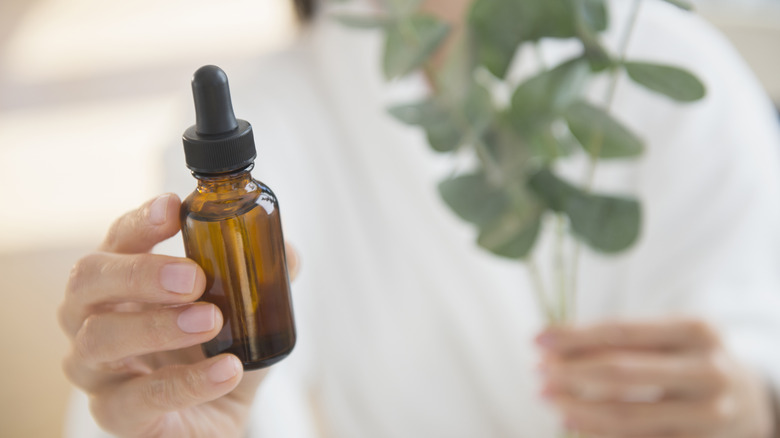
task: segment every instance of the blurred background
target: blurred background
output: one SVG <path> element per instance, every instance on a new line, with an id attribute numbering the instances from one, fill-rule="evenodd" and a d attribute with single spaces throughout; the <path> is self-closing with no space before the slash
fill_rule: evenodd
<path id="1" fill-rule="evenodd" d="M 139 0 L 124 3 L 93 0 L 1 0 L 0 5 L 0 185 L 4 190 L 0 212 L 0 290 L 4 299 L 0 311 L 0 348 L 4 359 L 0 367 L 0 437 L 59 437 L 70 387 L 61 373 L 60 362 L 67 346 L 54 317 L 71 264 L 99 242 L 112 219 L 161 191 L 163 150 L 176 142 L 190 120 L 189 76 L 202 64 L 218 64 L 229 72 L 261 54 L 281 49 L 295 37 L 295 18 L 287 0 Z M 700 0 L 698 11 L 723 31 L 753 67 L 771 97 L 780 104 L 780 0 Z"/>

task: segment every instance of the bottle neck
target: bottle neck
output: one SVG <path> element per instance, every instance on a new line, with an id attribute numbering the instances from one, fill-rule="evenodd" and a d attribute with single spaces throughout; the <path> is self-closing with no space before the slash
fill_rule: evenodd
<path id="1" fill-rule="evenodd" d="M 252 177 L 250 173 L 255 164 L 250 164 L 249 166 L 232 172 L 219 174 L 207 174 L 192 172 L 192 175 L 198 180 L 197 190 L 202 193 L 229 192 L 239 190 L 247 190 L 249 185 L 252 184 Z"/>

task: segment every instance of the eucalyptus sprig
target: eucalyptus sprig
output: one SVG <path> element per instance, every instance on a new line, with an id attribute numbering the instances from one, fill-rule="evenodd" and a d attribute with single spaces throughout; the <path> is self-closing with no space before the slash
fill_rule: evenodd
<path id="1" fill-rule="evenodd" d="M 684 104 L 705 97 L 705 86 L 693 74 L 681 68 L 644 61 L 626 59 L 626 50 L 642 0 L 635 0 L 627 32 L 622 36 L 621 53 L 611 54 L 601 42 L 601 35 L 609 26 L 610 17 L 607 0 L 473 0 L 468 12 L 465 28 L 439 68 L 432 68 L 432 58 L 451 32 L 451 25 L 421 11 L 421 0 L 385 0 L 385 7 L 368 14 L 334 14 L 335 19 L 350 27 L 381 30 L 384 34 L 383 73 L 389 81 L 423 69 L 433 84 L 429 95 L 420 101 L 394 105 L 388 111 L 401 122 L 423 128 L 431 148 L 444 154 L 467 153 L 475 157 L 474 167 L 443 180 L 438 188 L 444 202 L 460 217 L 478 230 L 477 244 L 498 256 L 526 261 L 534 278 L 539 278 L 532 251 L 547 217 L 555 218 L 557 238 L 555 261 L 558 295 L 546 294 L 543 281 L 535 281 L 540 304 L 550 322 L 562 322 L 571 318 L 580 242 L 601 253 L 617 254 L 633 246 L 640 234 L 642 213 L 639 201 L 628 195 L 610 195 L 593 192 L 592 181 L 598 161 L 638 159 L 644 149 L 644 141 L 610 113 L 615 89 L 622 72 L 638 85 Z M 577 40 L 582 48 L 576 56 L 548 69 L 540 59 L 537 73 L 517 84 L 509 75 L 522 50 L 538 50 L 543 39 Z M 592 166 L 587 180 L 575 185 L 556 174 L 556 162 L 577 153 L 586 154 Z M 610 75 L 610 92 L 605 102 L 594 104 L 583 97 L 589 83 L 598 75 Z M 561 241 L 567 233 L 577 241 L 571 263 L 567 266 Z M 495 89 L 510 89 L 511 97 L 507 103 L 495 97 Z M 692 6 L 685 0 L 643 0 L 667 2 L 688 10 Z"/>

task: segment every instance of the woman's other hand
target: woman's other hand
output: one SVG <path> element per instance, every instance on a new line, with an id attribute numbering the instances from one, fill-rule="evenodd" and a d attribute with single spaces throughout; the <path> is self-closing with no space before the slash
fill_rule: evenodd
<path id="1" fill-rule="evenodd" d="M 540 368 L 545 380 L 543 395 L 554 402 L 562 413 L 567 427 L 589 436 L 630 437 L 767 438 L 773 434 L 773 409 L 769 389 L 760 377 L 739 363 L 726 352 L 716 332 L 704 322 L 692 320 L 663 320 L 638 323 L 612 322 L 583 327 L 558 327 L 548 329 L 536 339 L 544 354 Z"/>
<path id="2" fill-rule="evenodd" d="M 176 436 L 199 437 L 242 437 L 250 407 L 257 387 L 265 375 L 265 370 L 244 374 L 239 358 L 226 354 L 206 359 L 198 345 L 215 337 L 222 327 L 223 319 L 219 309 L 212 304 L 196 301 L 205 290 L 206 280 L 203 270 L 192 260 L 148 253 L 155 244 L 176 234 L 179 229 L 180 200 L 175 194 L 163 195 L 124 215 L 115 222 L 98 250 L 80 259 L 73 268 L 59 312 L 60 324 L 71 342 L 71 350 L 63 363 L 65 373 L 71 382 L 89 395 L 91 412 L 98 424 L 108 432 L 121 437 L 163 437 Z M 292 248 L 288 248 L 290 274 L 296 273 L 297 258 Z"/>

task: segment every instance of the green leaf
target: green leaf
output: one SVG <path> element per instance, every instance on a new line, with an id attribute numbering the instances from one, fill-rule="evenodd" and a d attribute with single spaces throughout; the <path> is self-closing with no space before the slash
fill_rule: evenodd
<path id="1" fill-rule="evenodd" d="M 524 183 L 504 183 L 502 189 L 506 194 L 508 202 L 504 210 L 499 217 L 480 226 L 480 232 L 477 240 L 477 244 L 499 256 L 516 259 L 525 258 L 531 251 L 538 235 L 543 211 L 543 207 L 527 189 Z"/>
<path id="2" fill-rule="evenodd" d="M 552 123 L 563 115 L 566 109 L 579 99 L 590 75 L 589 61 L 581 57 L 565 62 L 550 70 L 542 72 L 518 86 L 513 95 L 510 108 L 508 112 L 509 120 L 536 158 L 546 162 L 568 155 L 569 149 L 554 133 Z"/>
<path id="3" fill-rule="evenodd" d="M 441 65 L 435 72 L 433 79 L 434 84 L 433 88 L 438 93 L 453 101 L 459 101 L 465 98 L 475 83 L 474 74 L 478 66 L 475 57 L 471 39 L 467 36 L 462 34 L 457 36 L 449 45 L 446 52 L 446 56 Z"/>
<path id="4" fill-rule="evenodd" d="M 396 105 L 388 108 L 389 113 L 401 122 L 412 125 L 419 125 L 424 126 L 431 123 L 438 118 L 441 111 L 431 98 L 416 103 Z"/>
<path id="5" fill-rule="evenodd" d="M 473 4 L 469 13 L 469 22 L 475 42 L 475 48 L 479 62 L 499 79 L 504 77 L 519 45 L 523 39 L 523 29 L 525 24 L 523 2 L 503 0 L 476 0 Z"/>
<path id="6" fill-rule="evenodd" d="M 439 191 L 443 199 L 454 212 L 464 220 L 479 226 L 495 221 L 508 205 L 508 197 L 501 189 L 490 183 L 484 173 L 475 173 L 477 174 L 462 175 L 443 181 L 439 185 Z"/>
<path id="7" fill-rule="evenodd" d="M 333 13 L 331 17 L 341 24 L 348 27 L 359 29 L 374 29 L 385 28 L 393 24 L 396 20 L 390 16 L 382 15 L 362 15 L 341 13 L 337 14 Z"/>
<path id="8" fill-rule="evenodd" d="M 600 31 L 606 28 L 607 18 L 604 0 L 546 0 L 542 1 L 512 0 L 477 0 L 473 3 L 468 19 L 475 46 L 478 62 L 499 78 L 504 78 L 520 44 L 545 38 L 571 38 L 578 35 L 578 29 L 583 26 L 578 24 L 578 20 Z M 582 16 L 578 16 L 576 5 L 582 3 Z"/>
<path id="9" fill-rule="evenodd" d="M 438 123 L 425 127 L 428 141 L 433 150 L 437 152 L 450 152 L 456 149 L 462 142 L 463 138 L 459 130 L 458 126 L 454 125 L 450 118 L 440 120 Z"/>
<path id="10" fill-rule="evenodd" d="M 603 110 L 584 101 L 579 101 L 570 106 L 565 115 L 570 131 L 589 154 L 603 159 L 634 157 L 639 155 L 644 151 L 643 142 L 635 135 Z"/>
<path id="11" fill-rule="evenodd" d="M 454 150 L 461 142 L 463 138 L 460 128 L 453 118 L 449 109 L 438 100 L 428 99 L 417 103 L 397 105 L 389 108 L 389 113 L 399 120 L 408 124 L 422 126 L 425 130 L 429 144 L 436 152 L 448 152 Z"/>
<path id="12" fill-rule="evenodd" d="M 574 0 L 574 7 L 576 7 L 579 14 L 578 20 L 590 30 L 594 32 L 600 32 L 606 30 L 608 26 L 608 15 L 607 6 L 604 0 Z"/>
<path id="13" fill-rule="evenodd" d="M 387 0 L 386 3 L 391 12 L 392 11 L 394 15 L 408 15 L 418 10 L 423 1 L 424 0 Z"/>
<path id="14" fill-rule="evenodd" d="M 690 11 L 693 10 L 693 3 L 687 0 L 664 0 L 664 1 L 680 8 L 686 10 Z"/>
<path id="15" fill-rule="evenodd" d="M 608 26 L 609 17 L 605 0 L 573 0 L 572 10 L 574 11 L 574 23 L 575 35 L 582 43 L 584 47 L 584 56 L 590 63 L 593 71 L 601 71 L 611 64 L 611 59 L 609 54 L 604 48 L 599 39 L 599 33 L 605 30 Z"/>
<path id="16" fill-rule="evenodd" d="M 417 103 L 398 105 L 389 108 L 388 111 L 397 119 L 408 124 L 421 126 L 425 129 L 429 143 L 436 152 L 450 152 L 462 144 L 480 138 L 491 122 L 494 112 L 489 93 L 481 86 L 473 85 L 462 101 L 451 101 L 442 96 L 427 99 Z"/>
<path id="17" fill-rule="evenodd" d="M 592 248 L 608 253 L 616 253 L 628 249 L 638 238 L 640 229 L 641 215 L 639 202 L 633 199 L 612 196 L 592 195 L 572 197 L 567 206 L 566 212 L 572 223 L 573 232 L 581 237 Z"/>
<path id="18" fill-rule="evenodd" d="M 608 25 L 608 15 L 606 5 L 603 0 L 586 0 L 584 1 L 575 1 L 574 7 L 576 12 L 575 21 L 577 38 L 582 42 L 584 49 L 584 56 L 590 64 L 592 72 L 600 72 L 610 67 L 613 63 L 611 57 L 599 40 L 598 33 L 606 29 Z"/>
<path id="19" fill-rule="evenodd" d="M 624 66 L 630 78 L 635 82 L 653 91 L 660 93 L 680 102 L 692 102 L 702 99 L 706 94 L 706 88 L 698 78 L 691 73 L 678 67 L 641 62 L 625 62 Z"/>
<path id="20" fill-rule="evenodd" d="M 524 258 L 532 248 L 539 230 L 541 213 L 538 203 L 521 187 L 515 187 L 516 191 L 509 191 L 505 186 L 497 186 L 489 181 L 485 174 L 481 172 L 459 176 L 440 182 L 439 189 L 442 198 L 459 217 L 476 225 L 480 230 L 477 244 L 500 256 L 512 258 Z"/>
<path id="21" fill-rule="evenodd" d="M 555 135 L 552 126 L 548 125 L 546 128 L 531 135 L 526 137 L 526 141 L 534 158 L 548 164 L 557 159 L 571 155 L 575 149 L 579 149 L 579 147 L 572 143 L 572 139 Z"/>
<path id="22" fill-rule="evenodd" d="M 443 42 L 450 29 L 449 25 L 431 16 L 425 15 L 415 15 L 408 18 L 401 19 L 387 29 L 383 63 L 384 76 L 389 80 L 408 74 L 422 66 Z"/>
<path id="23" fill-rule="evenodd" d="M 614 62 L 611 56 L 598 39 L 599 38 L 583 35 L 580 39 L 584 47 L 584 56 L 588 61 L 592 72 L 596 73 L 601 72 L 613 66 Z"/>
<path id="24" fill-rule="evenodd" d="M 455 109 L 460 105 L 461 113 L 455 115 L 456 123 L 462 125 L 465 123 L 469 125 L 461 129 L 466 135 L 466 140 L 471 141 L 477 138 L 481 138 L 487 128 L 495 116 L 495 111 L 490 93 L 483 87 L 474 83 L 468 91 L 463 100 L 459 102 L 455 101 Z"/>
<path id="25" fill-rule="evenodd" d="M 506 112 L 497 114 L 483 136 L 483 143 L 486 147 L 486 150 L 503 171 L 504 175 L 522 175 L 527 167 L 531 156 L 532 150 L 526 145 L 525 140 L 521 138 L 514 126 L 512 125 Z"/>
<path id="26" fill-rule="evenodd" d="M 570 198 L 578 194 L 578 190 L 573 186 L 556 177 L 548 168 L 544 168 L 529 178 L 528 185 L 532 192 L 536 194 L 547 206 L 549 209 L 560 213 L 565 212 Z"/>
<path id="27" fill-rule="evenodd" d="M 541 215 L 538 211 L 526 218 L 519 214 L 506 214 L 500 220 L 481 230 L 477 242 L 479 246 L 499 256 L 514 259 L 521 259 L 526 258 L 533 248 L 540 230 L 541 220 Z"/>
<path id="28" fill-rule="evenodd" d="M 531 134 L 539 128 L 543 128 L 562 112 L 566 108 L 578 99 L 589 76 L 588 62 L 581 58 L 577 58 L 564 63 L 548 71 L 543 72 L 529 79 L 517 87 L 512 97 L 509 115 L 511 121 L 521 134 Z"/>
<path id="29" fill-rule="evenodd" d="M 607 253 L 616 253 L 627 249 L 638 239 L 641 222 L 641 211 L 639 202 L 630 198 L 587 193 L 555 176 L 549 169 L 542 169 L 529 180 L 529 186 L 551 210 L 565 213 L 569 218 L 575 235 L 595 250 Z"/>

